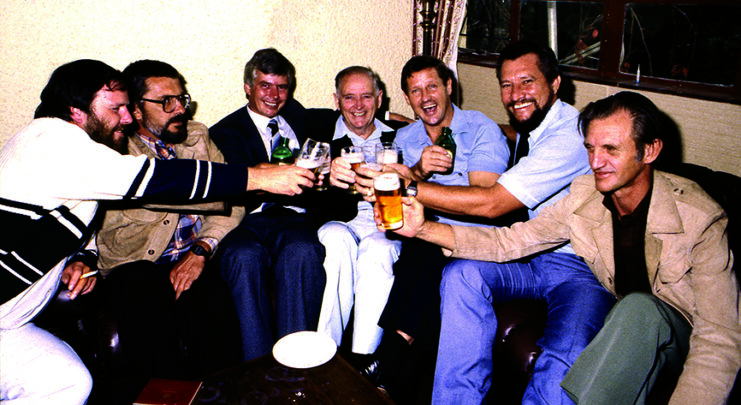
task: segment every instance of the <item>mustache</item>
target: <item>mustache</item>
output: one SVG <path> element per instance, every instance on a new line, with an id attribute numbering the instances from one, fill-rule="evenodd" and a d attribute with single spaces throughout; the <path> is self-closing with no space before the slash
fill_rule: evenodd
<path id="1" fill-rule="evenodd" d="M 175 123 L 180 123 L 184 124 L 187 122 L 187 118 L 185 114 L 181 114 L 171 118 L 167 121 L 164 127 L 167 128 L 170 124 Z"/>
<path id="2" fill-rule="evenodd" d="M 514 100 L 508 103 L 506 107 L 510 107 L 514 108 L 514 106 L 518 103 L 529 102 L 536 103 L 535 99 L 529 98 L 525 98 L 518 100 Z"/>

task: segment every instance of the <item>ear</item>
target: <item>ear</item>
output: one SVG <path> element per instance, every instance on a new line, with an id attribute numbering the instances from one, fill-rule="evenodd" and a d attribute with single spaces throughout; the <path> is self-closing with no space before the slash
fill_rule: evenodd
<path id="1" fill-rule="evenodd" d="M 409 98 L 406 92 L 403 92 L 403 95 L 405 100 L 410 107 L 412 106 L 412 103 L 411 103 Z"/>
<path id="2" fill-rule="evenodd" d="M 383 98 L 383 91 L 379 89 L 378 92 L 376 103 L 376 108 L 380 108 Z"/>
<path id="3" fill-rule="evenodd" d="M 250 86 L 246 83 L 244 84 L 244 88 L 247 98 L 251 97 L 250 96 L 251 90 Z"/>
<path id="4" fill-rule="evenodd" d="M 452 94 L 452 79 L 449 78 L 446 84 L 446 90 L 448 95 L 451 96 Z"/>
<path id="5" fill-rule="evenodd" d="M 557 76 L 557 77 L 551 84 L 554 94 L 558 94 L 558 90 L 560 87 L 561 80 L 561 76 Z"/>
<path id="6" fill-rule="evenodd" d="M 339 101 L 339 97 L 337 93 L 333 93 L 335 104 L 336 109 L 339 110 L 340 108 Z"/>
<path id="7" fill-rule="evenodd" d="M 654 162 L 658 157 L 663 147 L 663 141 L 660 139 L 655 139 L 654 141 L 644 146 L 644 156 L 643 160 L 645 164 L 650 164 Z"/>
<path id="8" fill-rule="evenodd" d="M 79 126 L 83 125 L 87 122 L 88 114 L 81 110 L 81 109 L 74 107 L 70 107 L 70 113 L 71 111 L 70 117 L 73 123 L 74 123 Z"/>
<path id="9" fill-rule="evenodd" d="M 137 103 L 133 103 L 134 107 L 133 114 L 132 114 L 135 120 L 138 121 L 142 121 L 143 119 L 143 114 L 139 104 Z"/>

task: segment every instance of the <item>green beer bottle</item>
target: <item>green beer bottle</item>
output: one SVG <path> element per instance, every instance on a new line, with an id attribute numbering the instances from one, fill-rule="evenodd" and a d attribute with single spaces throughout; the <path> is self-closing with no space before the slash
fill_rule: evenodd
<path id="1" fill-rule="evenodd" d="M 279 143 L 272 152 L 271 159 L 271 163 L 282 165 L 290 165 L 294 163 L 294 159 L 293 152 L 289 146 L 289 138 L 281 137 Z"/>
<path id="2" fill-rule="evenodd" d="M 452 136 L 452 130 L 448 127 L 443 127 L 441 133 L 436 140 L 434 144 L 442 147 L 447 150 L 452 160 L 452 164 L 450 168 L 446 171 L 441 174 L 445 175 L 449 175 L 453 173 L 456 151 L 456 144 Z"/>

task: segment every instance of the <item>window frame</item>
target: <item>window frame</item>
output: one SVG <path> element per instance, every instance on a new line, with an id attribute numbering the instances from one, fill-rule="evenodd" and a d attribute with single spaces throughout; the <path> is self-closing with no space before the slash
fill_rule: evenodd
<path id="1" fill-rule="evenodd" d="M 739 5 L 737 0 L 687 0 L 683 1 L 671 0 L 563 0 L 573 2 L 588 2 L 603 1 L 604 8 L 599 65 L 597 70 L 573 66 L 560 65 L 562 75 L 575 80 L 636 90 L 644 90 L 706 100 L 724 102 L 741 105 L 741 53 L 739 54 L 734 81 L 731 86 L 727 86 L 678 81 L 670 79 L 641 76 L 640 83 L 636 83 L 636 74 L 620 72 L 620 57 L 622 46 L 625 21 L 625 9 L 628 4 Z M 458 48 L 458 62 L 473 65 L 494 68 L 498 68 L 498 54 L 485 52 L 481 53 L 465 49 Z M 510 0 L 510 40 L 520 38 L 520 13 L 522 0 Z"/>

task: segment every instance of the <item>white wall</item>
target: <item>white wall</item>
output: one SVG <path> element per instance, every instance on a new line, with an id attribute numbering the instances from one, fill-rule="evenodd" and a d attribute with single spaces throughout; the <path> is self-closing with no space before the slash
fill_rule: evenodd
<path id="1" fill-rule="evenodd" d="M 398 86 L 401 68 L 411 54 L 412 0 L 182 0 L 178 1 L 152 0 L 111 1 L 107 0 L 3 0 L 0 4 L 0 137 L 0 145 L 31 120 L 41 91 L 53 69 L 63 63 L 82 58 L 99 59 L 119 69 L 138 59 L 158 59 L 172 64 L 186 77 L 189 91 L 198 105 L 196 119 L 211 125 L 246 102 L 242 86 L 243 66 L 256 50 L 274 46 L 293 62 L 297 69 L 298 84 L 295 97 L 305 105 L 315 107 L 333 107 L 333 78 L 340 69 L 353 64 L 370 66 L 378 72 L 388 87 L 391 109 L 411 115 Z"/>

